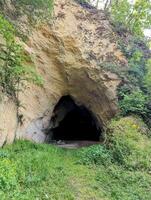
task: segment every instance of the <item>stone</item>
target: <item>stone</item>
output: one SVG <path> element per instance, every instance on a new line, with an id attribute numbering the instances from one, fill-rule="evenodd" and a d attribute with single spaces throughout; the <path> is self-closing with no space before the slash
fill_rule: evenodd
<path id="1" fill-rule="evenodd" d="M 12 143 L 14 138 L 21 139 L 26 139 L 41 143 L 46 141 L 46 136 L 45 131 L 50 125 L 50 121 L 52 117 L 54 109 L 57 103 L 63 96 L 70 95 L 78 105 L 83 105 L 93 113 L 102 127 L 105 129 L 107 122 L 118 112 L 116 91 L 121 80 L 117 75 L 103 70 L 99 65 L 101 63 L 107 60 L 109 55 L 111 55 L 117 63 L 126 62 L 125 58 L 117 47 L 116 40 L 116 36 L 112 29 L 112 27 L 103 12 L 92 9 L 88 9 L 81 7 L 77 2 L 66 0 L 56 0 L 55 3 L 53 23 L 51 25 L 47 23 L 37 27 L 33 28 L 32 33 L 30 34 L 26 43 L 20 42 L 23 46 L 27 55 L 32 59 L 27 64 L 35 67 L 38 73 L 40 73 L 44 80 L 44 84 L 42 88 L 29 83 L 24 92 L 20 93 L 20 100 L 23 107 L 20 108 L 20 113 L 23 117 L 22 124 L 15 131 L 16 123 L 17 123 L 15 106 L 11 103 L 0 103 L 0 118 L 5 120 L 0 120 L 0 145 L 2 146 L 4 142 Z"/>

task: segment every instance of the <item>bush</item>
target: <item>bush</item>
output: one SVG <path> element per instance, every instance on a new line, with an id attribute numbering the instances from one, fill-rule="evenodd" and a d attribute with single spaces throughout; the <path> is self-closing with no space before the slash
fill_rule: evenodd
<path id="1" fill-rule="evenodd" d="M 96 146 L 92 146 L 84 149 L 80 152 L 80 158 L 79 162 L 82 164 L 88 165 L 92 164 L 99 165 L 107 165 L 111 163 L 111 159 L 110 152 L 104 147 L 106 146 L 100 145 L 94 145 Z"/>
<path id="2" fill-rule="evenodd" d="M 124 116 L 128 114 L 133 113 L 143 116 L 146 122 L 150 122 L 149 121 L 150 112 L 148 108 L 149 92 L 149 84 L 150 78 L 149 68 L 150 52 L 147 45 L 146 41 L 136 37 L 132 36 L 130 36 L 129 40 L 128 38 L 128 43 L 123 39 L 119 41 L 119 46 L 121 50 L 124 54 L 128 61 L 128 69 L 123 72 L 120 71 L 120 67 L 118 67 L 119 69 L 118 75 L 120 76 L 123 81 L 122 82 L 119 86 L 118 89 L 118 93 L 119 105 Z"/>
<path id="3" fill-rule="evenodd" d="M 123 94 L 123 98 L 119 103 L 119 105 L 123 115 L 128 115 L 126 114 L 132 113 L 137 114 L 141 116 L 145 115 L 147 113 L 147 109 L 146 105 L 147 101 L 147 96 L 143 94 L 143 92 L 139 90 L 138 91 L 134 91 L 130 94 L 126 95 L 127 94 Z"/>
<path id="4" fill-rule="evenodd" d="M 151 153 L 151 140 L 149 137 L 149 131 L 147 127 L 141 119 L 137 117 L 130 117 L 120 118 L 112 121 L 108 126 L 107 133 L 107 137 L 106 144 L 98 145 L 91 146 L 78 151 L 77 155 L 78 157 L 79 163 L 84 165 L 88 165 L 105 166 L 103 167 L 109 166 L 116 165 L 132 171 L 137 170 L 151 171 L 151 161 L 150 157 Z"/>
<path id="5" fill-rule="evenodd" d="M 122 165 L 127 168 L 130 169 L 143 169 L 150 170 L 151 168 L 151 162 L 150 158 L 151 152 L 151 141 L 146 134 L 147 130 L 147 129 L 144 123 L 138 118 L 130 117 L 126 117 L 118 120 L 113 120 L 109 126 L 110 134 L 108 138 L 108 149 L 109 147 L 111 154 L 112 152 L 113 161 L 118 164 Z"/>

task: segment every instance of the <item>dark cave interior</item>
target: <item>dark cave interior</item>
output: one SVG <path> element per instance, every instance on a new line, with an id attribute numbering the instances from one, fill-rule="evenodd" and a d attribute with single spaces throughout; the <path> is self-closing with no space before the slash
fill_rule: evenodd
<path id="1" fill-rule="evenodd" d="M 55 107 L 52 119 L 51 120 L 52 125 L 53 123 L 53 127 L 49 130 L 48 134 L 52 135 L 50 140 L 57 141 L 61 140 L 68 141 L 98 141 L 100 140 L 101 130 L 97 125 L 97 121 L 93 115 L 85 106 L 77 105 L 74 101 L 70 96 L 63 96 L 59 101 Z"/>

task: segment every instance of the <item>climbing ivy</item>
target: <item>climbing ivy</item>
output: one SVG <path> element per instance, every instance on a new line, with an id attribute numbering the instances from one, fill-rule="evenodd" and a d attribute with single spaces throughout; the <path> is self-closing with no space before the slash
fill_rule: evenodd
<path id="1" fill-rule="evenodd" d="M 23 90 L 26 81 L 31 81 L 37 84 L 41 85 L 42 83 L 42 79 L 31 66 L 28 66 L 24 64 L 26 61 L 26 57 L 22 48 L 15 40 L 15 30 L 13 26 L 1 15 L 0 16 L 0 89 L 3 94 L 5 94 L 14 101 L 17 107 L 21 106 L 20 105 L 19 98 L 18 99 L 19 92 Z"/>

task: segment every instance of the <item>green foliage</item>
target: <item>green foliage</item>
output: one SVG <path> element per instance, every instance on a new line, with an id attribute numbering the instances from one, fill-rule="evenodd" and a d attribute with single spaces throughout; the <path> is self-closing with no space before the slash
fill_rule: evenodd
<path id="1" fill-rule="evenodd" d="M 137 0 L 134 5 L 133 7 L 133 11 L 131 13 L 129 17 L 129 22 L 128 20 L 127 24 L 130 24 L 130 28 L 132 31 L 133 32 L 137 34 L 141 34 L 141 31 L 145 29 L 145 28 L 149 28 L 151 25 L 151 16 L 150 12 L 151 8 L 151 4 L 150 0 Z"/>
<path id="2" fill-rule="evenodd" d="M 124 25 L 126 20 L 128 18 L 128 14 L 130 11 L 131 10 L 131 6 L 128 0 L 119 0 L 118 2 L 114 0 L 113 1 L 111 7 L 111 14 L 112 16 L 114 21 L 121 24 L 124 22 Z"/>
<path id="3" fill-rule="evenodd" d="M 149 118 L 148 102 L 149 98 L 149 94 L 150 88 L 149 90 L 150 75 L 149 71 L 150 67 L 150 63 L 149 61 L 150 56 L 150 52 L 145 42 L 146 41 L 141 40 L 136 37 L 131 36 L 128 40 L 128 42 L 123 40 L 122 38 L 119 42 L 119 47 L 123 53 L 126 58 L 127 58 L 128 64 L 127 66 L 123 66 L 119 64 L 107 62 L 108 63 L 102 63 L 101 66 L 105 69 L 117 74 L 121 79 L 122 81 L 118 88 L 117 94 L 118 93 L 119 106 L 121 109 L 122 113 L 124 116 L 131 113 L 134 113 L 144 117 L 145 119 Z"/>
<path id="4" fill-rule="evenodd" d="M 141 169 L 149 171 L 151 167 L 151 162 L 150 158 L 151 152 L 151 141 L 149 137 L 148 130 L 146 126 L 142 121 L 141 119 L 133 117 L 126 117 L 120 119 L 114 120 L 109 124 L 107 132 L 107 141 L 105 145 L 98 145 L 89 147 L 81 150 L 80 152 L 79 159 L 79 163 L 86 165 L 97 165 L 108 166 L 114 164 L 120 165 L 121 166 L 129 170 L 141 170 Z"/>
<path id="5" fill-rule="evenodd" d="M 0 150 L 0 178 L 0 199 L 5 200 L 11 199 L 16 200 L 22 200 L 29 199 L 33 200 L 38 199 L 42 199 L 63 200 L 61 199 L 73 200 L 77 199 L 77 193 L 79 199 L 94 199 L 98 200 L 102 199 L 119 200 L 139 200 L 151 200 L 151 194 L 150 190 L 151 180 L 149 172 L 150 168 L 151 140 L 141 133 L 140 128 L 144 125 L 138 118 L 139 125 L 131 119 L 125 118 L 117 121 L 113 121 L 110 127 L 110 134 L 112 132 L 112 137 L 111 137 L 107 147 L 99 145 L 75 150 L 66 149 L 66 150 L 49 145 L 43 144 L 34 144 L 30 142 L 23 141 L 19 141 L 12 145 L 6 146 Z M 124 150 L 127 149 L 128 153 Z M 117 138 L 113 138 L 114 135 Z M 84 156 L 89 159 L 87 160 Z M 118 136 L 115 135 L 116 132 Z M 81 162 L 79 163 L 79 158 Z"/>
<path id="6" fill-rule="evenodd" d="M 149 86 L 149 67 L 150 52 L 147 45 L 145 41 L 141 40 L 137 37 L 131 36 L 128 41 L 128 45 L 127 42 L 123 40 L 125 39 L 119 41 L 119 47 L 127 59 L 128 61 L 128 67 L 124 67 L 128 69 L 122 71 L 123 67 L 122 66 L 118 66 L 115 72 L 117 71 L 118 76 L 123 80 L 122 84 L 119 86 L 118 91 L 119 105 L 122 111 L 122 114 L 125 115 L 130 113 L 134 113 L 144 117 L 145 120 L 149 122 L 147 119 L 149 116 L 150 111 L 148 110 L 149 94 L 149 89 L 147 89 Z M 145 76 L 145 80 L 144 82 L 144 78 Z"/>
<path id="7" fill-rule="evenodd" d="M 96 146 L 92 146 L 88 148 L 83 149 L 81 152 L 79 162 L 82 164 L 88 165 L 92 164 L 99 165 L 103 165 L 107 166 L 107 165 L 111 164 L 111 157 L 109 151 L 104 147 L 106 146 L 97 145 Z"/>
<path id="8" fill-rule="evenodd" d="M 150 58 L 147 62 L 146 66 L 147 70 L 147 72 L 144 78 L 144 82 L 147 88 L 148 93 L 151 98 L 151 60 Z"/>
<path id="9" fill-rule="evenodd" d="M 127 0 L 123 0 L 117 1 L 112 1 L 110 9 L 113 23 L 115 26 L 115 30 L 120 36 L 119 46 L 121 50 L 124 54 L 128 61 L 128 70 L 122 71 L 120 70 L 121 66 L 117 66 L 114 71 L 121 77 L 123 81 L 119 88 L 118 87 L 119 104 L 121 108 L 124 115 L 126 114 L 133 113 L 138 114 L 144 117 L 144 119 L 148 122 L 147 117 L 149 119 L 150 116 L 147 103 L 149 98 L 150 77 L 149 66 L 150 52 L 146 41 L 142 38 L 143 34 L 143 29 L 151 27 L 151 16 L 150 14 L 151 4 L 150 0 L 146 0 L 144 1 L 140 0 L 136 1 L 132 4 Z M 132 32 L 133 36 L 130 34 Z"/>
<path id="10" fill-rule="evenodd" d="M 147 60 L 149 56 L 149 51 L 147 48 L 145 41 L 142 41 L 140 40 L 136 37 L 130 37 L 128 41 L 128 42 L 121 38 L 118 42 L 119 47 L 123 53 L 125 57 L 126 57 L 128 62 L 128 66 L 124 66 L 120 64 L 108 62 L 101 64 L 101 66 L 105 69 L 117 74 L 121 79 L 123 79 L 126 84 L 130 86 L 131 90 L 133 89 L 136 90 L 136 88 L 141 88 L 142 90 L 144 83 L 144 78 L 146 71 L 146 66 Z"/>
<path id="11" fill-rule="evenodd" d="M 143 123 L 140 119 L 132 117 L 125 117 L 127 118 L 122 118 L 118 120 L 113 120 L 111 124 L 109 126 L 110 134 L 108 144 L 110 150 L 113 156 L 114 162 L 118 162 L 117 163 L 122 165 L 128 169 L 132 170 L 133 169 L 139 169 L 150 170 L 151 164 L 150 156 L 151 154 L 151 141 L 146 134 L 147 130 L 146 126 Z"/>
<path id="12" fill-rule="evenodd" d="M 135 4 L 129 4 L 131 3 L 127 0 L 118 0 L 120 1 L 113 0 L 112 4 L 111 5 L 111 15 L 115 23 L 124 25 L 129 30 L 136 35 L 142 36 L 143 34 L 143 30 L 146 28 L 150 28 L 151 24 L 151 17 L 150 12 L 151 8 L 151 4 L 150 0 L 138 0 L 133 3 Z"/>
<path id="13" fill-rule="evenodd" d="M 41 77 L 37 75 L 36 71 L 31 67 L 27 66 L 24 64 L 26 59 L 22 47 L 18 44 L 16 43 L 15 38 L 15 30 L 11 24 L 6 20 L 4 18 L 1 14 L 0 17 L 0 35 L 2 38 L 2 42 L 0 45 L 0 87 L 1 91 L 10 97 L 14 100 L 17 106 L 19 106 L 18 94 L 23 88 L 24 83 L 27 81 L 31 81 L 37 84 L 41 85 L 42 81 Z"/>
<path id="14" fill-rule="evenodd" d="M 144 76 L 146 72 L 146 67 L 145 69 L 147 58 L 145 54 L 145 52 L 143 52 L 142 47 L 138 46 L 141 45 L 135 40 L 138 38 L 135 38 L 130 40 L 128 45 L 125 44 L 121 45 L 121 49 L 124 54 L 128 60 L 128 65 L 129 69 L 127 71 L 126 77 L 129 81 L 131 85 L 136 86 L 142 88 L 143 86 L 143 82 Z M 145 46 L 145 43 L 142 42 L 142 46 L 147 49 Z"/>
<path id="15" fill-rule="evenodd" d="M 123 115 L 126 115 L 132 113 L 137 114 L 141 116 L 145 115 L 147 112 L 147 106 L 146 108 L 147 100 L 147 96 L 144 95 L 142 91 L 138 90 L 139 91 L 133 91 L 133 92 L 129 94 L 124 94 L 123 92 L 123 98 L 119 103 L 119 105 Z M 121 95 L 122 97 L 122 94 Z"/>
<path id="16" fill-rule="evenodd" d="M 7 158 L 3 158 L 1 159 L 0 168 L 0 190 L 6 191 L 11 190 L 13 190 L 17 185 L 17 178 L 16 180 L 17 172 L 16 167 L 17 167 L 14 162 Z"/>

